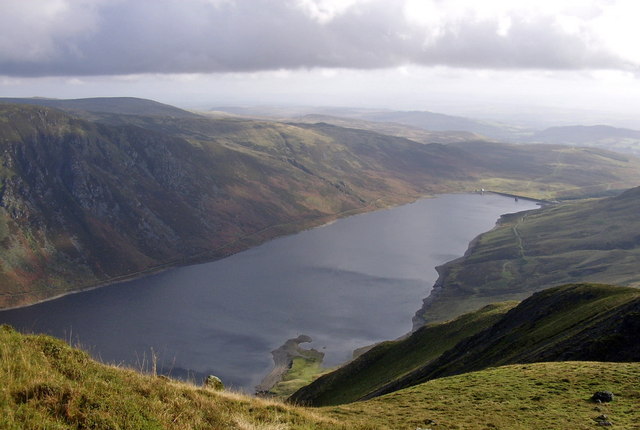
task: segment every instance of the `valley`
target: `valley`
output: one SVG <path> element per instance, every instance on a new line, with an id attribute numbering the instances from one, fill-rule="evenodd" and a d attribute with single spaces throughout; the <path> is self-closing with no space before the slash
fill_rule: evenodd
<path id="1" fill-rule="evenodd" d="M 0 5 L 0 430 L 543 430 L 640 429 L 640 50 L 640 3 L 627 0 L 478 1 L 462 0 L 98 0 L 1 0 Z"/>
<path id="2" fill-rule="evenodd" d="M 639 419 L 623 405 L 634 403 L 635 363 L 616 365 L 625 378 L 613 378 L 611 361 L 637 362 L 637 290 L 604 284 L 637 286 L 637 185 L 640 181 L 640 160 L 627 153 L 609 151 L 582 141 L 585 146 L 500 142 L 481 135 L 482 127 L 454 118 L 431 116 L 429 120 L 481 128 L 457 131 L 421 129 L 425 116 L 417 113 L 339 118 L 326 113 L 278 119 L 197 114 L 147 100 L 116 98 L 69 100 L 7 99 L 0 103 L 0 141 L 2 145 L 0 212 L 0 307 L 19 307 L 97 286 L 138 278 L 174 267 L 219 260 L 277 238 L 353 215 L 403 205 L 427 196 L 485 190 L 547 202 L 541 209 L 502 216 L 497 227 L 475 238 L 462 258 L 441 260 L 433 290 L 413 319 L 413 332 L 400 339 L 380 343 L 380 334 L 358 337 L 353 330 L 344 330 L 346 349 L 377 344 L 332 372 L 318 365 L 325 352 L 295 362 L 268 394 L 290 396 L 290 402 L 322 408 L 313 410 L 202 389 L 156 376 L 165 364 L 154 355 L 153 368 L 139 366 L 151 376 L 106 368 L 46 337 L 24 337 L 4 327 L 6 354 L 23 354 L 22 365 L 50 382 L 31 386 L 27 380 L 15 380 L 3 403 L 12 411 L 22 403 L 38 421 L 85 426 L 90 420 L 106 420 L 96 428 L 125 422 L 169 428 L 184 414 L 186 427 L 205 425 L 304 428 L 414 428 L 437 423 L 445 428 L 501 427 L 530 428 L 543 420 L 579 429 L 594 425 L 587 393 L 596 386 L 622 393 L 620 406 L 601 408 L 623 426 Z M 103 403 L 117 414 L 89 412 L 79 399 L 114 394 L 86 392 L 89 374 L 60 365 L 59 354 L 90 368 L 97 387 L 105 377 L 139 386 L 134 393 L 118 387 L 127 400 Z M 139 395 L 141 389 L 162 405 L 169 393 L 190 399 L 167 415 L 139 414 L 135 410 L 152 408 Z M 169 375 L 200 380 L 215 368 L 182 366 L 175 357 Z M 458 406 L 470 401 L 495 411 L 492 418 L 478 425 Z M 421 412 L 409 404 L 448 390 L 457 392 L 455 405 L 443 397 Z M 480 393 L 471 381 L 510 381 L 512 386 Z M 540 387 L 566 401 L 557 411 L 540 396 Z M 29 365 L 34 353 L 19 349 L 36 343 L 47 360 Z M 552 377 L 565 371 L 570 389 L 557 388 Z M 216 304 L 190 304 L 224 319 Z M 499 408 L 477 399 L 514 397 Z M 202 415 L 193 404 L 210 404 L 216 415 Z M 142 311 L 136 325 L 144 328 L 154 320 Z M 30 422 L 10 411 L 4 423 Z M 378 321 L 389 333 L 390 339 L 402 335 L 388 323 Z M 295 334 L 281 335 L 270 329 L 278 345 Z M 412 313 L 426 293 L 408 301 Z M 165 272 L 167 282 L 183 285 L 171 272 Z M 176 335 L 193 330 L 173 323 Z M 177 289 L 171 296 L 174 304 L 184 300 Z M 48 404 L 64 405 L 63 409 L 46 410 Z M 211 357 L 225 345 L 201 355 Z M 143 283 L 133 284 L 136 290 L 144 293 Z M 345 320 L 343 325 L 355 329 L 357 324 Z M 79 303 L 78 310 L 96 307 Z M 343 364 L 345 357 L 327 365 Z"/>
<path id="3" fill-rule="evenodd" d="M 178 265 L 218 259 L 284 234 L 326 223 L 338 217 L 410 202 L 425 195 L 470 191 L 482 188 L 542 199 L 591 196 L 631 187 L 640 181 L 640 161 L 632 157 L 594 149 L 545 146 L 542 152 L 536 145 L 512 145 L 483 141 L 456 142 L 446 145 L 421 143 L 368 131 L 322 124 L 289 124 L 241 119 L 210 119 L 153 102 L 127 98 L 114 100 L 66 101 L 48 100 L 44 104 L 70 110 L 75 116 L 45 106 L 0 103 L 0 139 L 3 143 L 3 189 L 0 211 L 5 251 L 0 253 L 2 287 L 0 305 L 5 308 L 25 305 L 69 292 L 130 278 Z"/>

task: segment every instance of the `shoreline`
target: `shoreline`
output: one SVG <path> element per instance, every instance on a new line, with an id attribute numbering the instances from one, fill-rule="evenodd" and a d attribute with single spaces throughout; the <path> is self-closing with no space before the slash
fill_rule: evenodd
<path id="1" fill-rule="evenodd" d="M 416 197 L 408 197 L 406 201 L 391 203 L 386 202 L 381 198 L 369 202 L 361 207 L 323 216 L 286 223 L 275 224 L 241 237 L 210 250 L 202 251 L 193 255 L 163 263 L 143 270 L 113 277 L 82 287 L 76 288 L 48 297 L 25 304 L 0 308 L 0 312 L 21 309 L 59 299 L 67 296 L 86 292 L 155 275 L 168 270 L 194 265 L 214 262 L 263 244 L 275 239 L 299 233 L 304 231 L 329 225 L 341 219 L 356 215 L 377 211 L 412 203 L 419 200 L 438 196 L 433 194 L 427 194 Z M 267 232 L 272 230 L 276 233 L 271 235 Z M 264 238 L 259 236 L 268 233 Z"/>
<path id="2" fill-rule="evenodd" d="M 446 262 L 444 264 L 435 267 L 438 276 L 429 293 L 422 301 L 422 306 L 416 312 L 412 318 L 412 328 L 410 333 L 414 332 L 428 322 L 423 316 L 427 312 L 434 302 L 442 292 L 444 288 L 444 280 L 448 274 L 447 268 L 451 265 L 463 260 L 469 256 L 473 251 L 481 236 L 492 231 L 500 226 L 502 221 L 505 216 L 512 216 L 518 214 L 522 214 L 541 209 L 539 208 L 519 211 L 501 215 L 496 221 L 494 227 L 487 231 L 479 234 L 471 240 L 465 252 L 462 256 Z M 522 197 L 510 194 L 486 191 L 503 196 L 516 197 L 536 202 L 542 207 L 552 205 L 557 203 L 551 201 L 534 199 Z"/>
<path id="3" fill-rule="evenodd" d="M 398 202 L 389 203 L 380 198 L 371 201 L 361 207 L 319 217 L 314 219 L 302 220 L 296 222 L 276 224 L 238 238 L 211 250 L 202 251 L 193 255 L 164 263 L 139 271 L 109 278 L 87 286 L 69 290 L 56 295 L 25 304 L 0 308 L 0 312 L 14 310 L 28 307 L 59 299 L 66 296 L 90 291 L 158 274 L 170 269 L 214 262 L 278 238 L 329 225 L 341 219 L 352 216 L 400 206 L 413 203 L 420 200 L 450 194 L 480 194 L 476 191 L 468 191 L 450 192 L 438 194 L 426 194 L 418 196 L 411 196 Z M 487 190 L 483 192 L 537 202 L 541 205 L 553 204 L 554 202 L 513 194 Z M 262 238 L 258 236 L 275 229 L 276 233 Z M 230 247 L 231 251 L 223 251 Z M 234 245 L 239 248 L 233 249 Z"/>

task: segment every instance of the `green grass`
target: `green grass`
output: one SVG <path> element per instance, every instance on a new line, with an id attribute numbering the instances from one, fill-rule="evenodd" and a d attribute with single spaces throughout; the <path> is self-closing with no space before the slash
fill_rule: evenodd
<path id="1" fill-rule="evenodd" d="M 357 420 L 380 429 L 413 430 L 417 428 L 432 429 L 468 429 L 536 430 L 549 429 L 597 429 L 595 418 L 605 413 L 616 428 L 632 430 L 640 428 L 640 369 L 639 363 L 560 362 L 507 366 L 435 380 L 368 401 L 321 409 L 331 416 L 344 421 Z M 596 404 L 589 399 L 595 392 L 602 390 L 612 391 L 616 397 L 612 403 Z"/>
<path id="2" fill-rule="evenodd" d="M 308 385 L 319 376 L 332 370 L 322 367 L 322 358 L 297 357 L 293 358 L 291 368 L 285 374 L 282 380 L 276 384 L 273 388 L 269 390 L 269 394 L 280 399 L 285 399 L 302 387 Z"/>
<path id="3" fill-rule="evenodd" d="M 22 335 L 3 325 L 0 332 L 0 429 L 34 429 L 242 429 L 246 430 L 327 429 L 408 429 L 424 428 L 441 429 L 594 429 L 596 416 L 606 414 L 617 428 L 631 429 L 640 428 L 640 388 L 640 364 L 583 362 L 545 363 L 507 366 L 435 380 L 368 401 L 316 409 L 304 408 L 223 391 L 216 391 L 122 368 L 103 365 L 92 360 L 84 352 L 71 348 L 62 341 L 40 335 Z M 595 404 L 589 400 L 593 392 L 601 390 L 612 391 L 616 396 L 613 403 Z"/>
<path id="4" fill-rule="evenodd" d="M 126 369 L 103 365 L 91 360 L 86 353 L 71 348 L 62 341 L 41 335 L 22 335 L 3 325 L 0 329 L 0 428 L 5 429 L 177 429 L 344 429 L 354 428 L 306 409 L 297 408 L 272 401 L 254 398 L 230 392 L 219 392 Z"/>

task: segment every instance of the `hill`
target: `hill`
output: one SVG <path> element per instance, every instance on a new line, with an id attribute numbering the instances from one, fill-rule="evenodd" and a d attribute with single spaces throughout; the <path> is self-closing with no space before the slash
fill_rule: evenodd
<path id="1" fill-rule="evenodd" d="M 438 379 L 370 400 L 320 409 L 329 415 L 346 423 L 358 422 L 368 424 L 371 428 L 396 430 L 439 429 L 477 430 L 486 429 L 523 430 L 566 429 L 589 430 L 610 422 L 614 428 L 637 429 L 639 416 L 636 406 L 640 400 L 637 384 L 640 373 L 640 365 L 635 363 L 559 362 L 507 366 Z M 594 392 L 602 390 L 613 391 L 615 398 L 614 402 L 599 405 L 590 400 Z"/>
<path id="2" fill-rule="evenodd" d="M 640 131 L 631 129 L 620 128 L 604 125 L 585 126 L 577 125 L 575 126 L 569 126 L 551 127 L 533 134 L 529 140 L 533 142 L 568 145 L 588 146 L 636 154 L 640 154 Z"/>
<path id="3" fill-rule="evenodd" d="M 0 103 L 21 104 L 28 104 L 55 108 L 88 118 L 93 119 L 92 113 L 107 113 L 127 115 L 160 116 L 164 116 L 180 118 L 190 118 L 197 117 L 197 115 L 170 105 L 160 103 L 152 100 L 129 97 L 101 97 L 99 98 L 67 99 L 27 98 L 0 98 Z"/>
<path id="4" fill-rule="evenodd" d="M 461 117 L 426 111 L 379 111 L 361 113 L 360 118 L 372 121 L 399 123 L 432 131 L 461 131 L 478 134 L 496 139 L 511 140 L 519 134 L 519 128 L 504 124 L 498 124 Z"/>
<path id="5" fill-rule="evenodd" d="M 0 307 L 18 306 L 85 288 L 137 276 L 177 265 L 220 258 L 274 237 L 331 221 L 335 218 L 408 202 L 429 194 L 468 191 L 481 187 L 538 198 L 592 195 L 640 183 L 640 160 L 604 151 L 558 147 L 515 146 L 491 142 L 420 144 L 406 139 L 325 124 L 293 124 L 235 119 L 128 115 L 117 113 L 97 113 L 93 122 L 51 108 L 28 105 L 0 104 L 0 143 L 2 147 L 0 207 Z"/>
<path id="6" fill-rule="evenodd" d="M 413 333 L 406 339 L 379 345 L 337 371 L 323 376 L 292 395 L 291 402 L 320 406 L 371 398 L 403 389 L 434 379 L 510 364 L 558 361 L 604 361 L 627 362 L 640 360 L 640 289 L 617 287 L 598 284 L 574 284 L 548 289 L 535 294 L 518 305 L 494 305 L 445 323 L 427 325 Z"/>
<path id="7" fill-rule="evenodd" d="M 640 220 L 637 215 L 640 210 L 640 188 L 635 188 L 614 197 L 561 204 L 526 213 L 503 217 L 497 227 L 475 239 L 464 257 L 437 268 L 440 276 L 430 296 L 414 319 L 416 328 L 425 322 L 447 319 L 491 302 L 522 299 L 533 292 L 550 286 L 576 282 L 608 282 L 620 285 L 640 286 L 640 277 L 637 270 L 640 260 Z"/>
<path id="8" fill-rule="evenodd" d="M 366 125 L 361 121 L 379 123 L 378 127 L 387 127 L 390 123 L 397 127 L 401 125 L 429 132 L 447 132 L 468 133 L 482 135 L 495 139 L 514 140 L 522 134 L 529 134 L 530 130 L 522 130 L 518 127 L 505 124 L 492 123 L 464 117 L 427 111 L 401 111 L 378 109 L 335 107 L 234 107 L 214 107 L 211 111 L 222 112 L 256 118 L 268 118 L 280 120 L 296 120 L 301 117 L 309 116 L 327 116 L 335 119 L 327 122 L 334 123 L 336 117 L 343 121 L 354 121 L 358 124 L 365 125 L 365 129 L 371 129 L 372 125 Z"/>
<path id="9" fill-rule="evenodd" d="M 151 374 L 143 374 L 127 369 L 103 365 L 92 360 L 86 353 L 70 347 L 60 340 L 40 335 L 22 336 L 7 326 L 0 326 L 0 379 L 4 382 L 0 396 L 0 428 L 7 429 L 177 429 L 273 429 L 280 428 L 303 429 L 348 429 L 354 427 L 309 410 L 223 391 L 217 391 L 171 380 Z"/>
<path id="10" fill-rule="evenodd" d="M 485 139 L 481 135 L 464 131 L 429 131 L 422 128 L 397 123 L 370 121 L 353 118 L 338 117 L 329 115 L 309 114 L 294 119 L 293 123 L 304 123 L 311 124 L 324 123 L 346 128 L 352 128 L 371 131 L 382 134 L 399 137 L 403 137 L 421 143 L 445 143 L 476 141 Z"/>

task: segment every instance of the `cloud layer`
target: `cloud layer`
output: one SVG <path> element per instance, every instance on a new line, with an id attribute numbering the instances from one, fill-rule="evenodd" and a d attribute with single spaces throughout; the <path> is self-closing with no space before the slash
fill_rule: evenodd
<path id="1" fill-rule="evenodd" d="M 412 64 L 431 66 L 438 65 L 467 68 L 576 70 L 581 69 L 636 69 L 636 61 L 613 39 L 609 40 L 607 20 L 633 2 L 540 2 L 536 10 L 523 6 L 528 2 L 474 2 L 459 0 L 342 0 L 47 0 L 4 0 L 0 5 L 0 76 L 54 76 L 121 75 L 140 73 L 191 73 L 236 72 L 324 67 L 329 68 L 376 69 Z"/>

